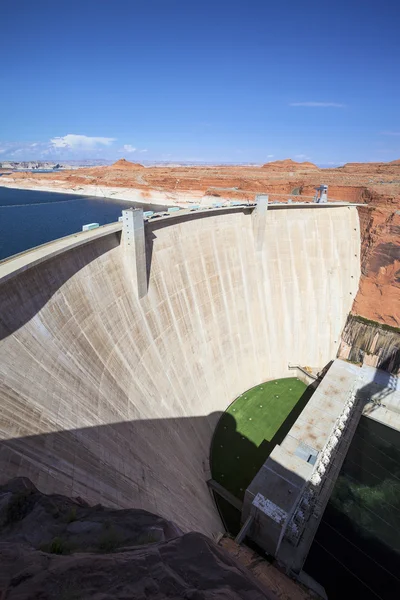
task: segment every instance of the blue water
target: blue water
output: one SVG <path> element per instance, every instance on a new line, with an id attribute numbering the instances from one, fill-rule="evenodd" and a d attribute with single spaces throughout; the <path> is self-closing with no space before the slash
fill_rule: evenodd
<path id="1" fill-rule="evenodd" d="M 393 600 L 400 597 L 400 432 L 362 416 L 350 446 L 331 497 L 323 516 L 304 568 L 306 572 L 324 586 L 330 600 L 340 600 L 344 597 L 365 600 Z"/>
<path id="2" fill-rule="evenodd" d="M 0 187 L 0 260 L 33 247 L 82 230 L 82 225 L 94 222 L 103 225 L 117 221 L 123 209 L 135 206 L 135 202 L 125 202 L 117 200 L 55 193 L 12 189 Z M 163 207 L 155 207 L 151 205 L 139 205 L 145 210 L 159 210 Z"/>

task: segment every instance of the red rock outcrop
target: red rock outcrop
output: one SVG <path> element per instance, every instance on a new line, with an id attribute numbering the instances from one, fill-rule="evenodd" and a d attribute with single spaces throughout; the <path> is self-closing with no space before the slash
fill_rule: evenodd
<path id="1" fill-rule="evenodd" d="M 109 168 L 118 170 L 125 169 L 134 169 L 141 168 L 141 169 L 145 168 L 144 166 L 139 163 L 135 163 L 125 160 L 127 159 L 121 158 L 110 166 Z"/>
<path id="2" fill-rule="evenodd" d="M 309 170 L 321 170 L 315 164 L 306 161 L 302 162 L 297 162 L 290 159 L 284 159 L 286 160 L 275 161 L 263 164 L 261 168 L 267 169 L 273 171 L 282 171 L 291 172 Z"/>
<path id="3" fill-rule="evenodd" d="M 360 218 L 362 229 L 362 272 L 359 289 L 353 307 L 353 313 L 371 320 L 396 327 L 400 327 L 400 209 L 400 199 L 385 198 L 377 198 L 372 200 L 368 207 L 360 211 Z"/>

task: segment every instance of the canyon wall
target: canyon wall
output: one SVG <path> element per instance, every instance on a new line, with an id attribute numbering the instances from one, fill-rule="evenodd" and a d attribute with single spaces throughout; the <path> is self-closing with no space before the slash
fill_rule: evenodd
<path id="1" fill-rule="evenodd" d="M 397 374 L 400 373 L 400 329 L 389 328 L 381 325 L 353 315 L 349 315 L 342 336 L 338 356 L 340 358 L 347 359 L 353 362 L 366 364 L 375 367 Z"/>
<path id="2" fill-rule="evenodd" d="M 399 199 L 382 197 L 374 199 L 368 207 L 360 209 L 360 219 L 362 243 L 361 275 L 360 286 L 352 311 L 356 314 L 377 322 L 395 327 L 400 327 L 400 210 L 397 209 Z"/>

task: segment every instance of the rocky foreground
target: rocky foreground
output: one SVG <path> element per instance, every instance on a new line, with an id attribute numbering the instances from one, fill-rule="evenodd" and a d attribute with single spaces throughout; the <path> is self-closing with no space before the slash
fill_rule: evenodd
<path id="1" fill-rule="evenodd" d="M 314 597 L 263 560 L 246 558 L 246 564 L 251 568 L 254 562 L 258 579 L 227 552 L 211 540 L 199 533 L 183 534 L 174 524 L 143 510 L 117 510 L 105 508 L 100 505 L 91 507 L 81 498 L 70 499 L 59 495 L 44 495 L 26 478 L 17 478 L 0 487 L 0 600 L 23 600 L 27 599 L 58 600 L 162 600 L 167 598 L 199 600 L 239 599 L 260 600 L 280 598 L 288 600 L 304 600 Z M 267 566 L 261 569 L 260 562 Z"/>

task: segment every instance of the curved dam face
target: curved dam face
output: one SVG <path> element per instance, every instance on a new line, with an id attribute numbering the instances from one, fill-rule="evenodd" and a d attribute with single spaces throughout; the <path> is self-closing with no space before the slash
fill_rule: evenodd
<path id="1" fill-rule="evenodd" d="M 261 226 L 249 209 L 183 216 L 145 224 L 148 293 L 139 300 L 130 275 L 131 267 L 118 232 L 94 238 L 9 278 L 0 285 L 0 481 L 19 475 L 27 476 L 43 491 L 83 497 L 91 503 L 100 502 L 109 506 L 143 508 L 175 521 L 183 529 L 211 534 L 222 527 L 205 481 L 210 477 L 208 459 L 211 439 L 218 417 L 240 393 L 268 379 L 289 376 L 288 363 L 321 367 L 336 356 L 340 334 L 358 288 L 360 240 L 358 215 L 355 207 L 291 208 L 268 211 Z"/>

